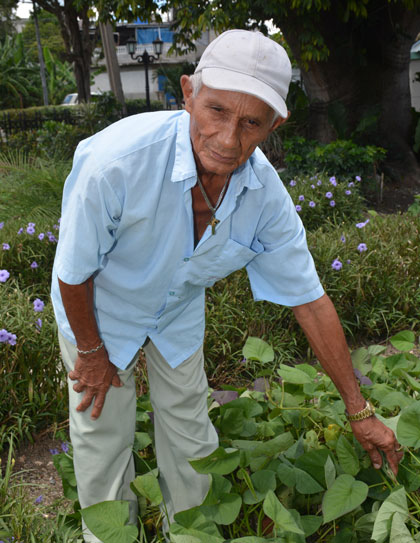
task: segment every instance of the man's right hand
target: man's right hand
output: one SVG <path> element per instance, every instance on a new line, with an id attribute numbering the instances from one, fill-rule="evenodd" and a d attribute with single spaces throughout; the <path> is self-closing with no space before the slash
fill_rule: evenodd
<path id="1" fill-rule="evenodd" d="M 84 411 L 93 403 L 91 418 L 96 419 L 100 416 L 105 400 L 106 395 L 111 385 L 118 387 L 124 386 L 117 373 L 117 367 L 109 361 L 107 350 L 103 347 L 100 351 L 87 355 L 79 355 L 76 360 L 74 369 L 69 374 L 69 379 L 79 381 L 73 385 L 73 390 L 79 393 L 83 392 L 85 393 L 80 404 L 76 407 L 77 411 Z"/>

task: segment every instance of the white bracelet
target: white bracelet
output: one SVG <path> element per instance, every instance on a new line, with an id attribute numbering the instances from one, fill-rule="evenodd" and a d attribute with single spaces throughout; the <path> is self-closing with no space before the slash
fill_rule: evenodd
<path id="1" fill-rule="evenodd" d="M 90 350 L 85 351 L 81 350 L 76 347 L 78 354 L 82 354 L 85 355 L 90 354 L 96 352 L 101 349 L 104 345 L 103 341 L 101 341 L 101 342 L 97 347 Z"/>

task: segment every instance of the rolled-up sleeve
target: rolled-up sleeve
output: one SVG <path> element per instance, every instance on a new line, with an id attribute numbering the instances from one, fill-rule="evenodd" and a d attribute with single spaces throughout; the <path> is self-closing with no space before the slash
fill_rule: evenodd
<path id="1" fill-rule="evenodd" d="M 264 300 L 287 306 L 296 306 L 316 300 L 325 293 L 317 274 L 312 256 L 307 245 L 305 229 L 286 190 L 283 188 L 278 198 L 274 197 L 272 201 L 268 203 L 262 216 L 261 227 L 257 235 L 257 242 L 263 246 L 263 251 L 247 265 L 247 271 L 255 301 Z"/>

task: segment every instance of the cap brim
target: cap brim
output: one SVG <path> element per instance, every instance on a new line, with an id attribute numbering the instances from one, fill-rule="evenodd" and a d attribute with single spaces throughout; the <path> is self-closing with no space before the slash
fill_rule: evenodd
<path id="1" fill-rule="evenodd" d="M 254 96 L 265 102 L 279 114 L 283 118 L 287 118 L 288 112 L 285 101 L 273 88 L 250 75 L 221 68 L 205 68 L 201 71 L 203 84 L 210 88 L 229 91 L 240 92 Z"/>

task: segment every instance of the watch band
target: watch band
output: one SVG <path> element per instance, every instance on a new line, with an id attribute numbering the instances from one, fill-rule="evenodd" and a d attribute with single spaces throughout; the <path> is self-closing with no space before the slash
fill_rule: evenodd
<path id="1" fill-rule="evenodd" d="M 375 408 L 369 400 L 366 400 L 366 406 L 361 410 L 355 413 L 351 414 L 349 414 L 345 409 L 345 414 L 348 420 L 351 422 L 363 420 L 372 416 L 375 414 Z"/>

